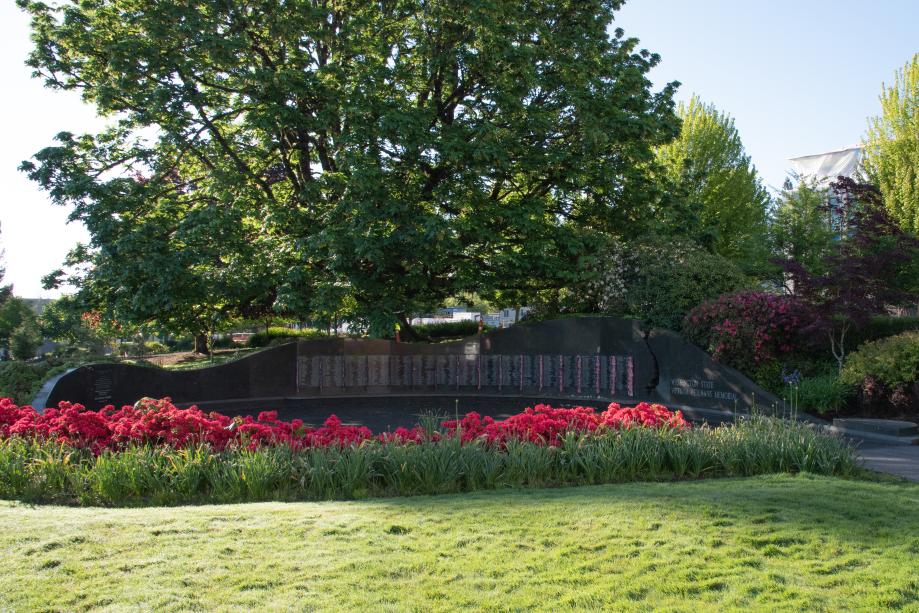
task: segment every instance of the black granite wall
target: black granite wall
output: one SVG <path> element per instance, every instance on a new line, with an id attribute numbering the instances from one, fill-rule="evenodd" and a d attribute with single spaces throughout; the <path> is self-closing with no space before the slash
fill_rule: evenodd
<path id="1" fill-rule="evenodd" d="M 107 404 L 131 404 L 142 396 L 169 396 L 179 403 L 261 399 L 294 399 L 427 395 L 440 397 L 447 395 L 561 399 L 634 402 L 642 400 L 720 410 L 747 409 L 754 404 L 768 407 L 780 402 L 736 371 L 713 362 L 708 354 L 671 332 L 657 330 L 646 336 L 636 321 L 607 317 L 584 317 L 523 324 L 455 342 L 426 344 L 364 339 L 326 339 L 303 341 L 261 351 L 231 363 L 196 370 L 172 372 L 159 369 L 116 364 L 86 365 L 62 377 L 48 396 L 48 407 L 67 399 L 96 409 Z"/>

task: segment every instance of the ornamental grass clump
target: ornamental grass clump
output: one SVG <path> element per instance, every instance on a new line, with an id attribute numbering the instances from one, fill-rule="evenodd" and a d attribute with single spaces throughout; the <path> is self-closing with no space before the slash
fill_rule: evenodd
<path id="1" fill-rule="evenodd" d="M 172 440 L 164 430 L 124 440 L 108 436 L 96 418 L 79 415 L 87 411 L 76 408 L 77 418 L 51 413 L 47 419 L 8 403 L 0 405 L 0 487 L 0 497 L 35 502 L 115 506 L 136 506 L 288 500 L 318 500 L 450 493 L 510 487 L 548 487 L 646 480 L 665 480 L 787 472 L 808 472 L 829 475 L 852 475 L 857 469 L 853 446 L 841 439 L 826 435 L 807 424 L 758 415 L 717 427 L 690 427 L 678 412 L 647 404 L 624 408 L 614 404 L 602 413 L 588 407 L 558 408 L 540 404 L 501 422 L 472 413 L 434 428 L 415 428 L 377 435 L 330 418 L 322 428 L 293 427 L 272 417 L 228 419 L 227 434 L 209 438 L 205 428 L 191 435 L 180 427 Z M 201 423 L 224 423 L 224 417 L 213 413 Z M 168 413 L 176 409 L 166 401 L 153 408 Z M 68 430 L 57 422 L 90 424 Z M 118 413 L 104 410 L 95 414 L 110 417 Z M 243 430 L 242 425 L 261 424 L 258 428 Z"/>

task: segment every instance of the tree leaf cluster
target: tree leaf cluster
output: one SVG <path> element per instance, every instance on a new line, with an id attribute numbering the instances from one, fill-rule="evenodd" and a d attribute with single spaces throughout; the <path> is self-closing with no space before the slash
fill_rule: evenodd
<path id="1" fill-rule="evenodd" d="M 57 6 L 20 0 L 19 5 L 31 15 L 34 50 L 28 62 L 49 87 L 77 91 L 113 123 L 102 134 L 59 134 L 56 144 L 39 152 L 22 168 L 89 230 L 90 242 L 73 251 L 63 272 L 47 281 L 77 285 L 83 298 L 118 320 L 200 335 L 230 317 L 256 317 L 269 311 L 349 320 L 375 334 L 390 332 L 395 321 L 464 293 L 532 292 L 569 285 L 595 258 L 600 237 L 644 232 L 669 204 L 648 170 L 655 164 L 653 147 L 670 141 L 680 128 L 671 102 L 675 83 L 654 94 L 646 74 L 660 60 L 619 29 L 609 32 L 619 0 L 497 2 L 490 0 L 403 0 L 383 3 L 267 0 L 256 3 L 105 0 Z"/>

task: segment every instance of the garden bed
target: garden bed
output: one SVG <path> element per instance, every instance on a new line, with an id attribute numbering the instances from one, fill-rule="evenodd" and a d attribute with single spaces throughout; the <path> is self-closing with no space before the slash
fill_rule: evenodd
<path id="1" fill-rule="evenodd" d="M 117 506 L 279 500 L 338 499 L 459 492 L 510 487 L 544 487 L 632 481 L 691 479 L 784 472 L 808 472 L 829 475 L 850 475 L 858 469 L 853 448 L 841 439 L 822 434 L 810 425 L 761 416 L 714 428 L 693 428 L 678 414 L 658 405 L 610 406 L 602 413 L 587 407 L 560 409 L 540 404 L 500 422 L 471 412 L 465 418 L 375 434 L 365 427 L 345 425 L 332 415 L 321 428 L 306 428 L 299 420 L 281 421 L 272 411 L 244 419 L 174 407 L 168 400 L 142 400 L 136 406 L 89 411 L 66 403 L 41 413 L 0 400 L 0 497 L 40 502 Z"/>

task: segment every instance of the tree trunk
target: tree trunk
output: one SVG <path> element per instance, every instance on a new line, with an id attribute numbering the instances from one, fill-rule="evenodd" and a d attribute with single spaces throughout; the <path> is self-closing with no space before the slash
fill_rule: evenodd
<path id="1" fill-rule="evenodd" d="M 194 353 L 199 354 L 206 355 L 210 355 L 209 335 L 206 333 L 200 333 L 195 336 L 194 343 Z"/>
<path id="2" fill-rule="evenodd" d="M 403 312 L 395 313 L 400 323 L 400 336 L 402 341 L 411 342 L 428 341 L 432 340 L 430 338 L 420 335 L 412 326 L 407 315 Z"/>
<path id="3" fill-rule="evenodd" d="M 838 374 L 842 371 L 845 359 L 845 340 L 849 327 L 849 323 L 844 323 L 841 328 L 839 338 L 835 338 L 832 328 L 828 333 L 830 340 L 832 354 L 837 361 L 838 369 Z"/>
<path id="4" fill-rule="evenodd" d="M 514 324 L 519 323 L 520 317 L 521 307 L 516 305 L 515 310 L 515 317 L 514 321 L 516 323 Z"/>

